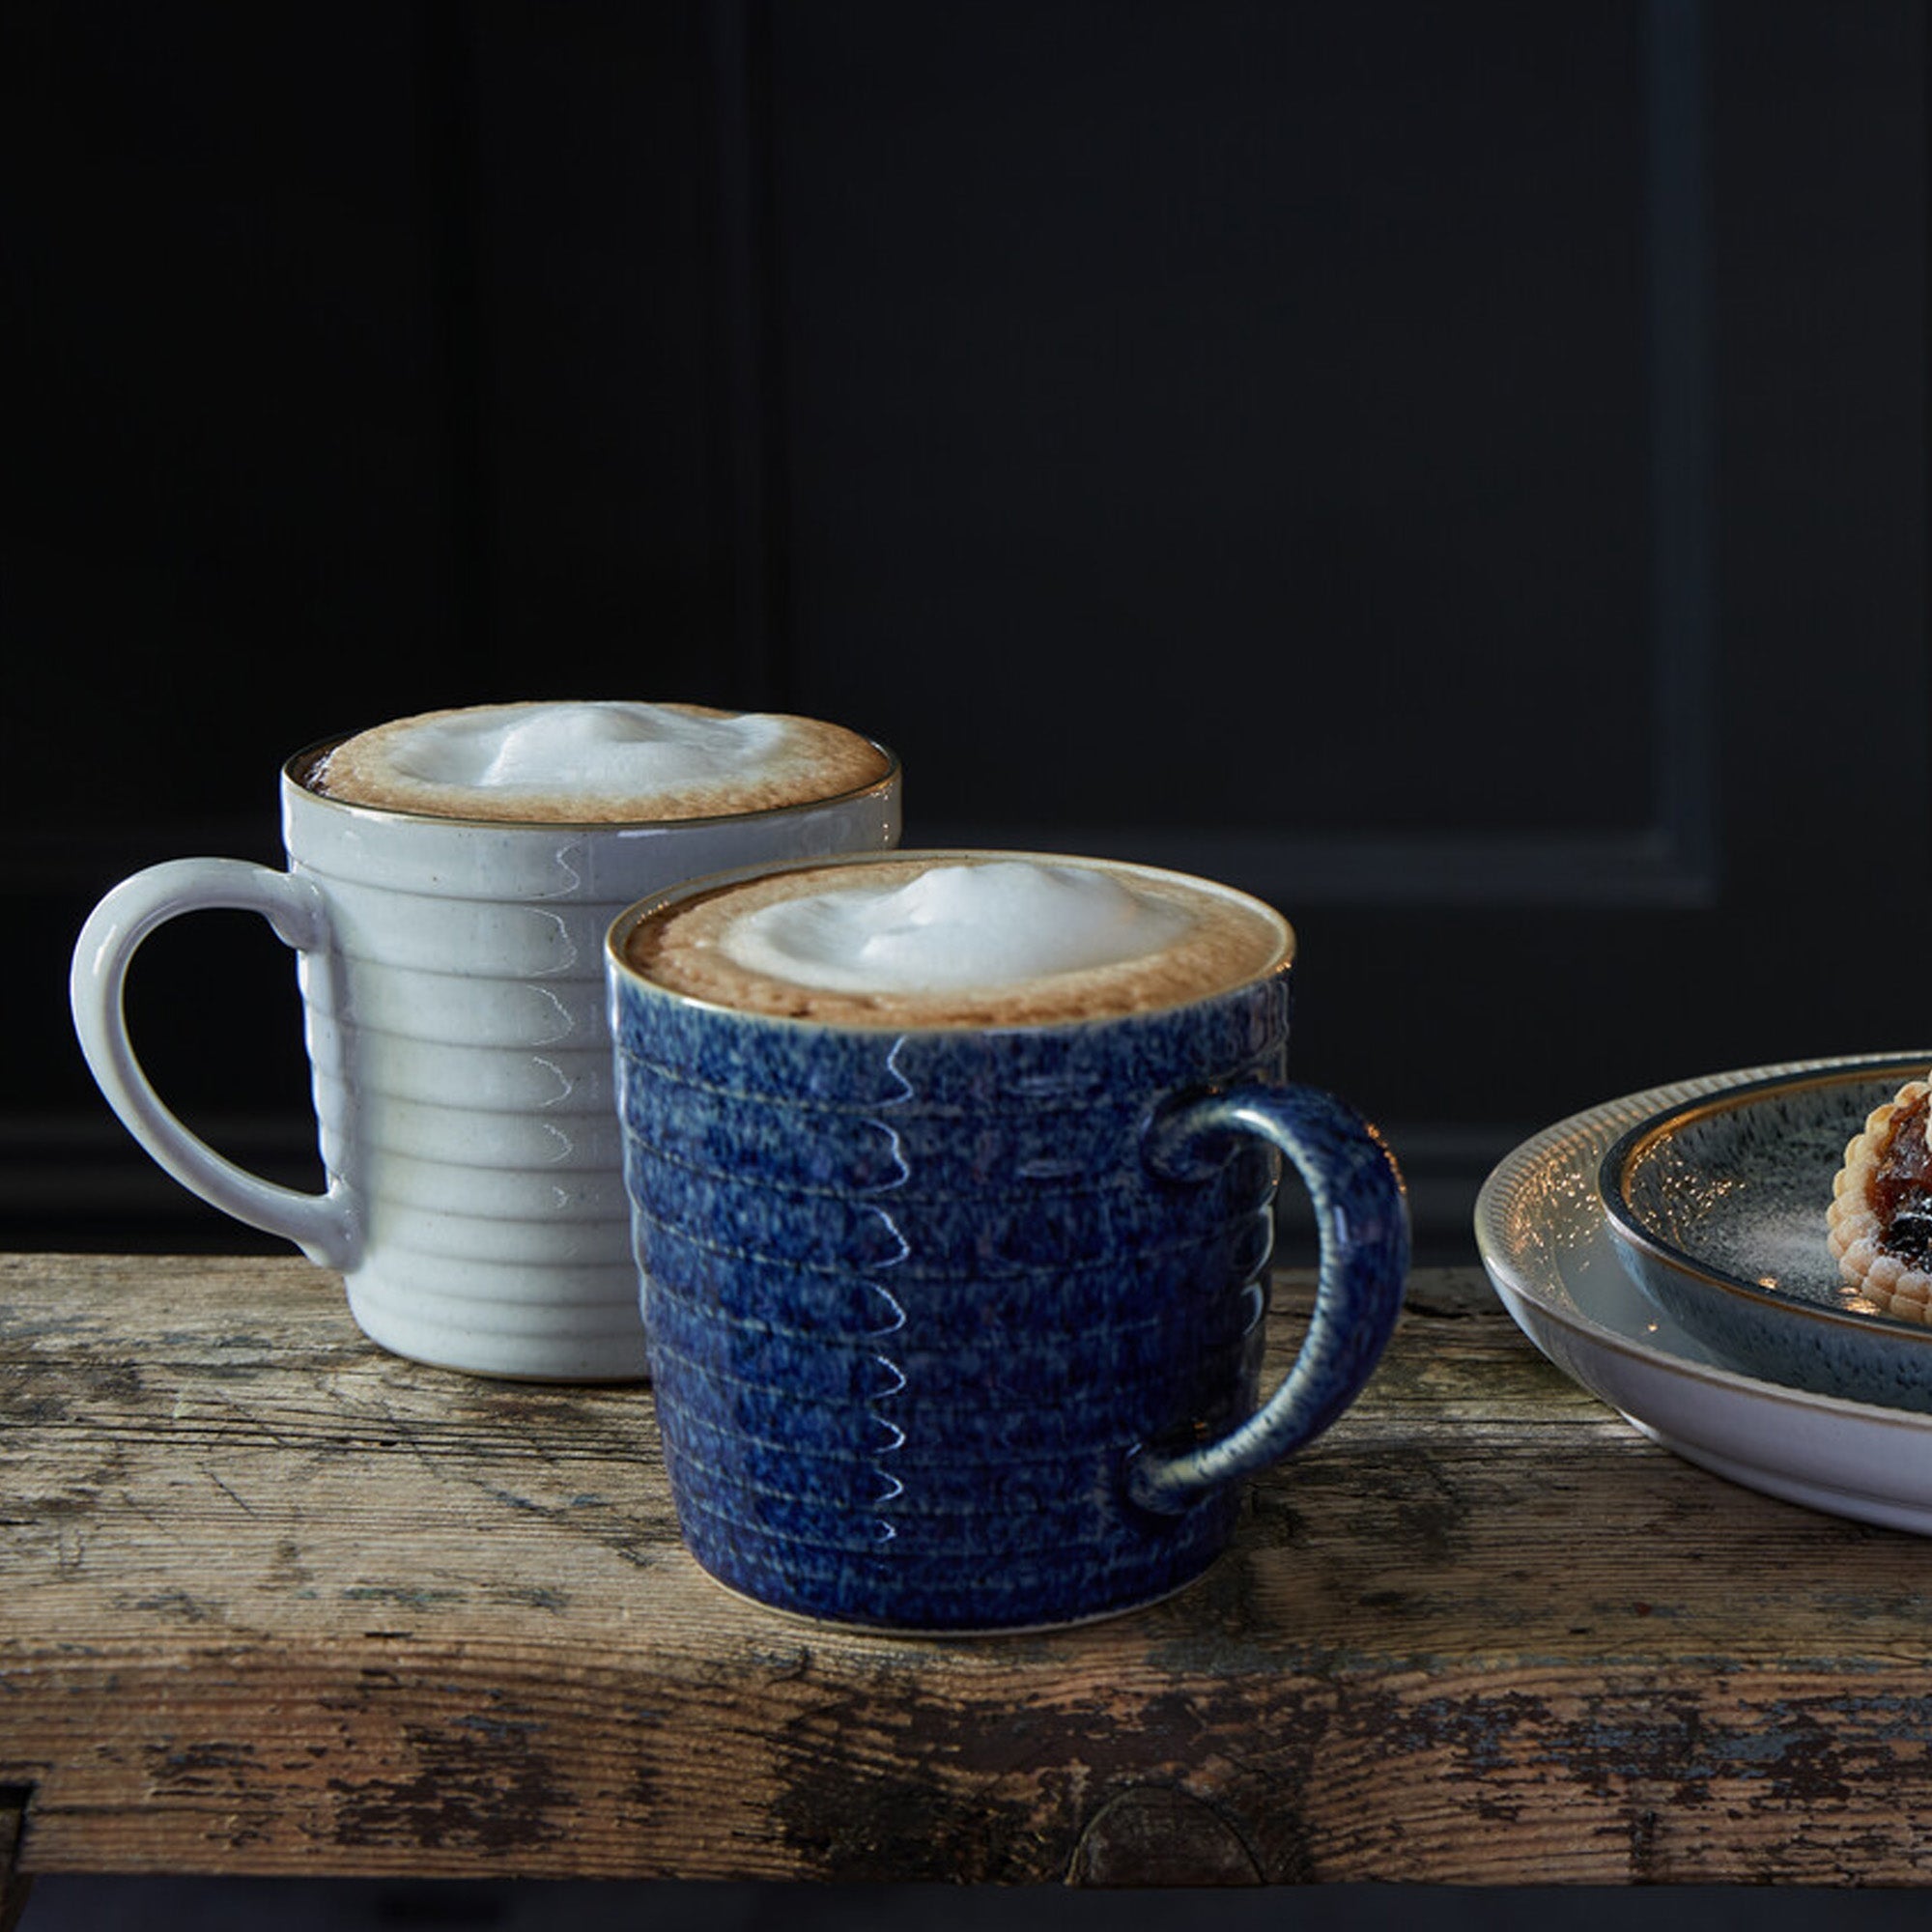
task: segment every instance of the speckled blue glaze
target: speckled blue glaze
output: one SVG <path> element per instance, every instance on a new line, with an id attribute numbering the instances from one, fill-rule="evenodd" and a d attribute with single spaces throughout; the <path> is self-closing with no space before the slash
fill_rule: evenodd
<path id="1" fill-rule="evenodd" d="M 1932 1065 L 1924 1054 L 1856 1060 L 1731 1084 L 1639 1121 L 1603 1157 L 1598 1183 L 1620 1262 L 1639 1289 L 1724 1363 L 1788 1386 L 1889 1406 L 1932 1411 L 1932 1329 L 1884 1314 L 1842 1282 L 1827 1239 L 1826 1211 L 1846 1147 L 1871 1111 Z"/>
<path id="2" fill-rule="evenodd" d="M 1325 1094 L 1281 1084 L 1291 1008 L 1287 967 L 1226 996 L 1165 1013 L 1070 1026 L 893 1033 L 732 1013 L 652 987 L 623 968 L 613 935 L 611 987 L 618 1088 L 658 1417 L 683 1533 L 698 1563 L 734 1590 L 795 1612 L 859 1625 L 945 1633 L 1055 1625 L 1166 1596 L 1203 1571 L 1229 1540 L 1244 1476 L 1300 1446 L 1342 1412 L 1372 1371 L 1398 1311 L 1407 1253 L 1406 1215 L 1395 1164 L 1370 1128 Z M 1257 1412 L 1272 1198 L 1285 1151 L 1308 1173 L 1324 1236 L 1323 1279 L 1308 1339 L 1292 1380 Z"/>

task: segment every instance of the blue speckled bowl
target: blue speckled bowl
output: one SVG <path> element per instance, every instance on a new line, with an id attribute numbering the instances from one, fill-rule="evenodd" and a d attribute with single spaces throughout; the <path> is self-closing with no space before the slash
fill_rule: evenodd
<path id="1" fill-rule="evenodd" d="M 1619 1138 L 1603 1157 L 1598 1183 L 1620 1261 L 1634 1281 L 1662 1309 L 1722 1359 L 1752 1375 L 1797 1388 L 1895 1407 L 1932 1411 L 1932 1328 L 1887 1316 L 1843 1284 L 1827 1242 L 1826 1212 L 1847 1143 L 1860 1131 L 1868 1113 L 1932 1065 L 1932 1052 L 1842 1062 L 1796 1074 L 1744 1082 L 1654 1114 Z"/>
<path id="2" fill-rule="evenodd" d="M 613 926 L 609 952 L 618 1089 L 657 1416 L 685 1543 L 707 1572 L 741 1593 L 793 1612 L 876 1629 L 962 1632 L 1053 1625 L 1117 1611 L 1171 1593 L 1203 1571 L 1230 1537 L 1244 1477 L 1302 1445 L 1341 1413 L 1372 1371 L 1400 1307 L 1408 1234 L 1400 1179 L 1378 1137 L 1326 1094 L 1283 1084 L 1292 933 L 1266 974 L 1214 999 L 1125 1019 L 1002 1029 L 842 1027 L 737 1012 L 652 985 L 624 963 L 624 943 L 638 919 L 721 881 L 714 878 L 633 909 Z M 1273 1194 L 1283 1153 L 1307 1179 L 1324 1241 L 1318 1303 L 1294 1373 L 1264 1403 L 1258 1397 Z"/>

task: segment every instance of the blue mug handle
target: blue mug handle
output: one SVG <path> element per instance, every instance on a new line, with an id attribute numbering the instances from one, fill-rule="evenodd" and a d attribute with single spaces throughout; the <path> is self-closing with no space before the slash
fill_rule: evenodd
<path id="1" fill-rule="evenodd" d="M 1183 1102 L 1154 1117 L 1145 1145 L 1149 1164 L 1161 1178 L 1183 1180 L 1203 1172 L 1202 1162 L 1231 1135 L 1254 1135 L 1277 1148 L 1300 1173 L 1314 1206 L 1320 1237 L 1319 1288 L 1307 1333 L 1290 1373 L 1266 1403 L 1243 1423 L 1214 1441 L 1170 1453 L 1145 1445 L 1132 1452 L 1127 1468 L 1127 1491 L 1135 1504 L 1161 1515 L 1179 1515 L 1215 1490 L 1254 1473 L 1308 1443 L 1344 1413 L 1372 1373 L 1393 1329 L 1401 1306 L 1410 1250 L 1405 1185 L 1392 1155 L 1377 1130 L 1347 1105 L 1316 1088 L 1246 1085 Z"/>

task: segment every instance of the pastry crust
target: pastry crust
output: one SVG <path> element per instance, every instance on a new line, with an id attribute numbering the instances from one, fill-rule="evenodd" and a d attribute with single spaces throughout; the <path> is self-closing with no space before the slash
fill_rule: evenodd
<path id="1" fill-rule="evenodd" d="M 1893 1098 L 1870 1112 L 1861 1132 L 1848 1143 L 1827 1213 L 1828 1238 L 1844 1281 L 1883 1311 L 1897 1318 L 1932 1323 L 1932 1273 L 1889 1249 L 1886 1244 L 1887 1229 L 1874 1194 L 1884 1161 L 1899 1131 L 1913 1131 L 1906 1120 L 1932 1091 L 1932 1083 L 1918 1079 L 1904 1085 Z"/>

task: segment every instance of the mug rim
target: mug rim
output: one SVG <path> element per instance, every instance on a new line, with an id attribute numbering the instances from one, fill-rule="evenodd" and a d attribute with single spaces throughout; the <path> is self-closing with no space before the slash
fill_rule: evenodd
<path id="1" fill-rule="evenodd" d="M 747 810 L 674 817 L 599 818 L 586 819 L 469 816 L 335 798 L 306 782 L 326 753 L 359 732 L 344 729 L 309 743 L 283 760 L 279 776 L 289 791 L 305 802 L 351 815 L 362 814 L 384 823 L 399 822 L 506 833 L 588 834 L 672 830 L 690 827 L 753 824 L 842 806 L 893 791 L 903 778 L 901 760 L 890 747 L 863 732 L 852 732 L 886 759 L 886 770 L 874 780 L 822 796 Z"/>
<path id="2" fill-rule="evenodd" d="M 744 865 L 684 880 L 631 904 L 614 918 L 604 939 L 607 971 L 654 997 L 696 1011 L 728 1016 L 745 1023 L 857 1035 L 1044 1034 L 1048 1032 L 1157 1020 L 1240 994 L 1277 980 L 1294 966 L 1298 938 L 1293 923 L 1273 905 L 1245 891 L 1201 875 L 1133 860 L 1026 849 L 949 846 L 865 850 Z M 940 862 L 952 860 L 1082 866 L 1123 871 L 1215 893 L 1256 910 L 1278 930 L 1277 945 L 1264 966 L 1215 990 L 1131 1011 L 1094 1014 L 1055 1020 L 954 1021 L 885 1019 L 875 1022 L 754 1011 L 663 984 L 641 974 L 624 955 L 631 933 L 644 921 L 678 904 L 753 880 L 819 868 Z"/>

